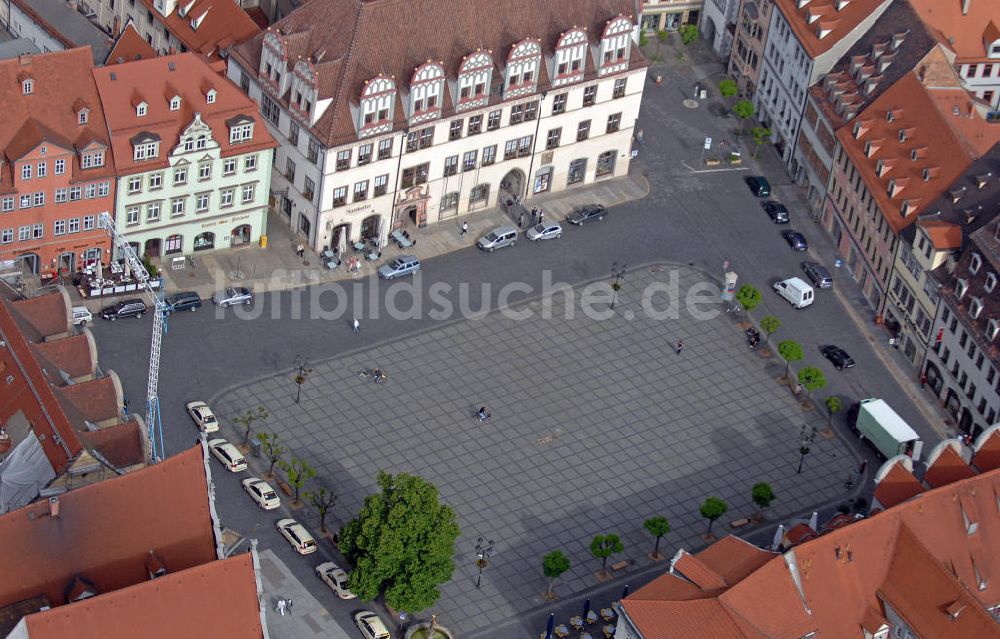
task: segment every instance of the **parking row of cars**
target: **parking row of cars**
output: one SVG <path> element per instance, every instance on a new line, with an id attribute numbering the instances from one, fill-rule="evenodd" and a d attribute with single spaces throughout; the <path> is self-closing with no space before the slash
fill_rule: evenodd
<path id="1" fill-rule="evenodd" d="M 150 308 L 140 297 L 122 300 L 104 308 L 100 312 L 101 317 L 111 322 L 124 318 L 141 318 Z M 193 291 L 182 291 L 164 297 L 165 308 L 164 312 L 167 316 L 177 312 L 187 311 L 193 312 L 202 307 L 203 303 L 198 293 Z M 246 287 L 228 287 L 212 295 L 211 299 L 214 305 L 225 307 L 241 304 L 248 305 L 252 303 L 254 298 L 253 290 Z M 90 311 L 85 307 L 73 307 L 73 324 L 83 326 L 93 319 Z"/>

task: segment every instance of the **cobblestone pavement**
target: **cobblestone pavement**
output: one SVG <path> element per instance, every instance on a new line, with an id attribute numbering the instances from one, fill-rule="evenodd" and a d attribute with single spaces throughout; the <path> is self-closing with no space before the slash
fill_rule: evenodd
<path id="1" fill-rule="evenodd" d="M 258 403 L 270 410 L 269 424 L 292 450 L 315 465 L 340 494 L 336 513 L 357 513 L 379 470 L 418 473 L 439 487 L 443 501 L 455 507 L 463 533 L 457 542 L 456 571 L 433 610 L 462 634 L 500 622 L 542 603 L 541 556 L 559 548 L 571 558 L 572 569 L 560 579 L 560 589 L 571 593 L 593 585 L 599 564 L 589 553 L 589 541 L 596 533 L 620 533 L 626 550 L 611 561 L 634 560 L 634 568 L 646 564 L 653 540 L 641 529 L 644 518 L 661 513 L 671 521 L 670 546 L 698 546 L 706 525 L 697 508 L 706 496 L 716 495 L 730 503 L 730 512 L 715 525 L 720 534 L 730 520 L 751 515 L 750 486 L 757 481 L 770 481 L 779 497 L 773 516 L 800 511 L 841 494 L 840 482 L 855 462 L 838 440 L 818 438 L 801 475 L 796 475 L 799 427 L 806 422 L 822 426 L 815 413 L 804 411 L 775 379 L 783 369 L 748 352 L 741 332 L 708 295 L 715 319 L 696 320 L 683 308 L 678 319 L 654 320 L 640 307 L 641 291 L 678 273 L 681 294 L 709 278 L 697 270 L 664 265 L 632 271 L 610 320 L 587 319 L 578 307 L 572 320 L 513 319 L 498 311 L 480 319 L 460 321 L 315 365 L 297 405 L 290 372 L 226 390 L 213 404 L 225 415 Z M 497 540 L 481 589 L 475 589 L 474 545 L 478 535 Z M 389 384 L 361 383 L 356 372 L 375 365 L 390 373 Z M 480 424 L 473 414 L 482 403 L 492 407 L 492 423 Z M 540 317 L 543 302 L 536 300 L 519 309 Z M 558 294 L 552 315 L 564 317 Z M 677 339 L 686 345 L 679 355 L 673 349 Z"/>

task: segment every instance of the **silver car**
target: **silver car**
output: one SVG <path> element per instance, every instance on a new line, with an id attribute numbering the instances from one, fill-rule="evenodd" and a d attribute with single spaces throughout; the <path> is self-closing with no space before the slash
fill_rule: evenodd
<path id="1" fill-rule="evenodd" d="M 212 297 L 213 303 L 221 307 L 232 306 L 238 304 L 243 304 L 250 305 L 253 301 L 253 293 L 251 289 L 244 287 L 228 287 L 220 291 L 216 292 Z"/>
<path id="2" fill-rule="evenodd" d="M 404 255 L 396 258 L 391 262 L 380 267 L 378 270 L 379 277 L 383 279 L 390 280 L 402 276 L 411 274 L 421 270 L 420 261 L 415 256 L 409 255 Z"/>
<path id="3" fill-rule="evenodd" d="M 525 233 L 528 240 L 533 241 L 562 238 L 562 229 L 561 225 L 555 222 L 542 222 L 528 229 Z"/>
<path id="4" fill-rule="evenodd" d="M 489 252 L 493 252 L 497 249 L 515 245 L 518 234 L 517 229 L 508 226 L 506 227 L 499 227 L 494 229 L 482 237 L 477 242 L 477 246 L 481 249 Z"/>

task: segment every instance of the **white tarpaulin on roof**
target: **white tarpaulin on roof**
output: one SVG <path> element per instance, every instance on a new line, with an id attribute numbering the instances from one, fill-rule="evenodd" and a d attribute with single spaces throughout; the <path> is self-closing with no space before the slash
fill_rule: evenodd
<path id="1" fill-rule="evenodd" d="M 4 513 L 27 505 L 39 495 L 40 490 L 50 483 L 56 475 L 35 434 L 29 431 L 23 440 L 15 446 L 0 464 L 0 513 Z"/>

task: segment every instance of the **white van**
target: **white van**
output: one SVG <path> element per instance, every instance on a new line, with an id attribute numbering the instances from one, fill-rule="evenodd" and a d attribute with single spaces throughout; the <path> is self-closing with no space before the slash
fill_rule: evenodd
<path id="1" fill-rule="evenodd" d="M 795 307 L 800 309 L 812 304 L 814 300 L 814 292 L 813 287 L 800 278 L 793 277 L 788 279 L 775 283 L 773 287 L 775 291 Z"/>

